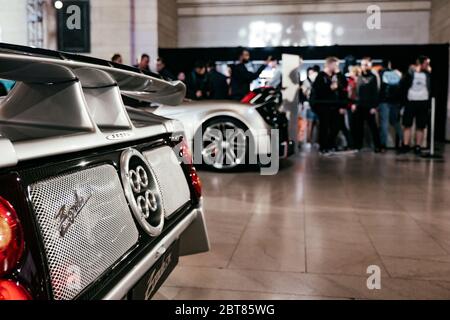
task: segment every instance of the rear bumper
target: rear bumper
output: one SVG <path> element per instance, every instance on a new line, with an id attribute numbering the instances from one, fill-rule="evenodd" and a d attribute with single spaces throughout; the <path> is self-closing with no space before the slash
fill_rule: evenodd
<path id="1" fill-rule="evenodd" d="M 128 294 L 128 293 L 157 261 L 161 256 L 175 241 L 180 240 L 180 256 L 187 255 L 209 251 L 209 242 L 202 207 L 194 209 L 188 214 L 163 238 L 153 248 L 150 252 L 135 265 L 133 269 L 120 280 L 102 299 L 105 300 L 120 300 Z"/>

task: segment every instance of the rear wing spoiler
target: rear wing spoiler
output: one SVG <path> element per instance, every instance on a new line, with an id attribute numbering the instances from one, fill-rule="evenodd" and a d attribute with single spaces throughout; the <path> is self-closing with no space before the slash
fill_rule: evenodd
<path id="1" fill-rule="evenodd" d="M 142 101 L 165 104 L 174 106 L 180 104 L 185 96 L 186 90 L 185 85 L 179 81 L 164 81 L 159 75 L 151 73 L 143 73 L 139 69 L 99 59 L 72 54 L 0 43 L 0 78 L 31 84 L 61 84 L 76 81 L 80 81 L 82 87 L 90 89 L 117 86 L 123 95 Z"/>
<path id="2" fill-rule="evenodd" d="M 0 160 L 0 168 L 16 165 L 20 161 L 85 150 L 122 142 L 143 139 L 163 134 L 182 131 L 182 125 L 173 120 L 159 117 L 149 113 L 138 113 L 124 104 L 124 96 L 142 101 L 170 105 L 179 105 L 185 96 L 186 86 L 180 81 L 171 82 L 165 81 L 158 74 L 146 73 L 134 68 L 94 58 L 59 52 L 0 43 L 0 78 L 17 82 L 7 96 L 0 98 L 0 149 L 2 153 Z"/>

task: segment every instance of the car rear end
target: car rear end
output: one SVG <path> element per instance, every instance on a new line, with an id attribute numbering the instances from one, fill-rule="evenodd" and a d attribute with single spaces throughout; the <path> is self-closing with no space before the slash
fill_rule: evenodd
<path id="1" fill-rule="evenodd" d="M 184 153 L 184 158 L 189 157 L 177 138 L 166 134 L 143 141 L 113 146 L 99 150 L 23 162 L 14 168 L 5 168 L 0 171 L 0 296 L 6 299 L 28 298 L 65 300 L 70 299 L 120 299 L 124 298 L 143 299 L 152 296 L 176 264 L 179 254 L 190 254 L 208 250 L 208 242 L 203 219 L 200 182 L 193 167 L 186 161 L 179 162 L 176 153 Z M 159 233 L 149 234 L 134 215 L 122 179 L 121 156 L 131 150 L 143 155 L 149 165 L 157 189 L 156 196 L 160 198 L 158 212 L 151 211 L 151 215 L 162 212 L 162 216 L 151 217 L 151 224 L 158 226 L 163 218 L 163 225 Z"/>
<path id="2" fill-rule="evenodd" d="M 273 130 L 277 130 L 279 137 L 279 154 L 280 158 L 287 158 L 293 154 L 294 154 L 295 142 L 289 139 L 289 121 L 281 106 L 282 102 L 281 92 L 271 87 L 263 87 L 254 90 L 247 95 L 241 102 L 253 105 L 266 124 Z"/>
<path id="3" fill-rule="evenodd" d="M 201 196 L 201 184 L 191 160 L 184 136 L 183 127 L 179 122 L 124 107 L 121 95 L 138 96 L 167 103 L 178 103 L 184 95 L 185 87 L 179 83 L 168 83 L 159 79 L 101 61 L 72 56 L 70 60 L 62 54 L 19 47 L 6 48 L 4 53 L 0 47 L 0 77 L 18 81 L 7 98 L 0 101 L 0 223 L 0 300 L 34 299 L 38 300 L 103 299 L 150 299 L 177 264 L 179 256 L 209 251 L 209 244 L 203 216 Z"/>

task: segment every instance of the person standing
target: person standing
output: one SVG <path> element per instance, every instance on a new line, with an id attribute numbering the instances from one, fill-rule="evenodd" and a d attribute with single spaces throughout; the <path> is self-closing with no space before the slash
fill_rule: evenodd
<path id="1" fill-rule="evenodd" d="M 272 58 L 268 65 L 273 73 L 273 78 L 268 81 L 267 86 L 274 88 L 278 90 L 282 90 L 282 69 L 277 60 L 278 59 Z"/>
<path id="2" fill-rule="evenodd" d="M 247 95 L 250 90 L 250 85 L 254 80 L 258 79 L 259 76 L 266 67 L 271 58 L 264 64 L 258 68 L 256 72 L 252 72 L 248 70 L 246 66 L 250 61 L 250 52 L 246 49 L 241 49 L 239 55 L 239 63 L 233 66 L 231 74 L 231 98 L 234 100 L 241 100 Z"/>
<path id="3" fill-rule="evenodd" d="M 207 82 L 206 69 L 205 64 L 201 61 L 196 61 L 194 68 L 191 73 L 187 76 L 186 81 L 187 93 L 186 98 L 193 100 L 202 100 L 207 98 Z"/>
<path id="4" fill-rule="evenodd" d="M 361 70 L 359 66 L 354 65 L 348 67 L 349 71 L 347 79 L 347 96 L 348 100 L 347 109 L 347 117 L 350 128 L 351 143 L 350 147 L 354 150 L 354 133 L 352 132 L 353 126 L 353 111 L 356 110 L 357 88 L 358 79 L 361 74 Z"/>
<path id="5" fill-rule="evenodd" d="M 348 109 L 356 109 L 352 106 L 356 103 L 357 95 L 357 84 L 359 77 L 361 74 L 361 70 L 359 66 L 350 66 L 349 69 L 348 80 L 347 78 L 348 83 L 347 90 L 349 101 Z"/>
<path id="6" fill-rule="evenodd" d="M 123 59 L 121 55 L 122 54 L 117 53 L 113 55 L 111 59 L 112 62 L 120 64 L 123 64 Z"/>
<path id="7" fill-rule="evenodd" d="M 134 66 L 142 71 L 149 72 L 151 72 L 149 65 L 150 65 L 150 56 L 147 54 L 145 53 L 141 55 L 141 58 L 138 64 Z"/>
<path id="8" fill-rule="evenodd" d="M 386 150 L 388 141 L 389 129 L 389 124 L 395 128 L 396 136 L 396 147 L 402 146 L 403 141 L 403 132 L 400 123 L 401 97 L 401 83 L 402 75 L 400 71 L 392 68 L 392 64 L 391 61 L 387 61 L 380 73 L 381 84 L 380 93 L 379 115 L 380 125 L 380 133 L 381 147 L 382 151 Z"/>
<path id="9" fill-rule="evenodd" d="M 165 61 L 162 57 L 158 57 L 156 67 L 158 73 L 163 79 L 171 81 L 175 79 L 175 77 L 168 69 Z"/>
<path id="10" fill-rule="evenodd" d="M 412 73 L 408 73 L 403 79 L 402 86 L 404 89 L 404 99 L 406 100 L 405 111 L 403 116 L 404 136 L 404 144 L 402 148 L 402 152 L 409 152 L 411 141 L 411 129 L 415 119 L 416 127 L 416 137 L 414 150 L 415 154 L 420 155 L 424 137 L 424 130 L 427 128 L 431 95 L 431 62 L 430 57 L 422 56 L 417 59 L 416 66 L 413 68 Z"/>
<path id="11" fill-rule="evenodd" d="M 221 73 L 217 71 L 216 64 L 215 62 L 209 62 L 207 65 L 207 91 L 209 99 L 220 100 L 224 100 L 229 98 L 229 88 L 226 76 Z"/>
<path id="12" fill-rule="evenodd" d="M 377 153 L 381 151 L 380 136 L 376 119 L 377 109 L 379 98 L 379 80 L 376 74 L 372 70 L 372 60 L 368 57 L 364 57 L 361 62 L 361 74 L 358 78 L 357 83 L 357 103 L 353 107 L 352 121 L 353 121 L 352 131 L 354 135 L 354 146 L 357 150 L 361 150 L 363 148 L 364 138 L 364 126 L 367 121 L 372 136 L 374 147 L 374 151 Z"/>
<path id="13" fill-rule="evenodd" d="M 339 130 L 340 111 L 342 104 L 341 94 L 344 90 L 343 83 L 339 81 L 340 77 L 335 73 L 339 64 L 339 59 L 335 57 L 328 57 L 325 62 L 324 70 L 319 73 L 312 87 L 311 94 L 310 103 L 313 110 L 318 116 L 320 125 L 319 132 L 320 153 L 323 155 L 329 155 L 335 147 L 336 138 Z"/>
<path id="14" fill-rule="evenodd" d="M 350 128 L 347 125 L 349 119 L 347 110 L 348 108 L 348 81 L 344 74 L 341 72 L 340 65 L 340 61 L 336 65 L 335 76 L 339 84 L 338 93 L 337 91 L 339 102 L 338 106 L 339 108 L 339 114 L 337 119 L 338 123 L 338 129 L 337 136 L 340 131 L 344 135 L 346 142 L 345 149 L 350 149 L 353 145 L 353 140 L 351 136 Z"/>
<path id="15" fill-rule="evenodd" d="M 312 87 L 317 77 L 320 72 L 320 67 L 317 65 L 307 68 L 307 78 L 303 82 L 301 86 L 302 96 L 304 100 L 302 104 L 303 113 L 306 113 L 307 127 L 306 142 L 305 149 L 311 149 L 313 141 L 313 137 L 314 127 L 318 126 L 319 119 L 317 115 L 311 108 L 310 102 Z"/>
<path id="16" fill-rule="evenodd" d="M 182 82 L 185 83 L 186 83 L 186 74 L 183 72 L 179 72 L 177 76 L 177 80 Z"/>

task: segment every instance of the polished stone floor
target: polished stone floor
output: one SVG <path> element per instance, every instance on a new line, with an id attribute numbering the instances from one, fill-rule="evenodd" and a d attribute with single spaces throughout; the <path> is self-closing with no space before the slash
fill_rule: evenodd
<path id="1" fill-rule="evenodd" d="M 450 162 L 431 162 L 417 159 L 413 156 L 397 156 L 394 152 L 379 156 L 366 152 L 361 154 L 324 158 L 313 153 L 301 154 L 283 163 L 277 176 L 260 176 L 258 171 L 224 174 L 201 171 L 200 175 L 204 185 L 205 211 L 211 242 L 210 253 L 181 258 L 180 264 L 157 295 L 157 299 L 412 299 L 450 298 Z M 375 265 L 381 269 L 381 290 L 367 289 L 367 267 Z M 450 160 L 450 151 L 446 157 Z"/>

